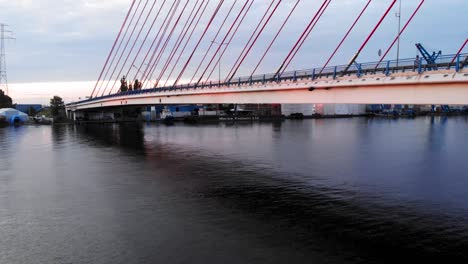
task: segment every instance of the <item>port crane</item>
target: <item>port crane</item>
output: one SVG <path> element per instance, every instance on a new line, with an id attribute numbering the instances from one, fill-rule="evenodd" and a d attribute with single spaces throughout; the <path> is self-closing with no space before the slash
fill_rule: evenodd
<path id="1" fill-rule="evenodd" d="M 442 54 L 442 51 L 434 52 L 431 54 L 427 51 L 421 43 L 417 43 L 416 46 L 416 47 L 421 54 L 424 59 L 425 59 L 427 63 L 431 65 L 436 63 L 437 58 Z"/>

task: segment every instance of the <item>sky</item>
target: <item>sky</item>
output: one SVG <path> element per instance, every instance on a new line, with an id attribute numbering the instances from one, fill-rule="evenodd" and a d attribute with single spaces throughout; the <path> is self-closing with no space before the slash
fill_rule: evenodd
<path id="1" fill-rule="evenodd" d="M 16 103 L 37 103 L 46 104 L 53 95 L 60 95 L 67 102 L 75 101 L 90 95 L 101 70 L 130 5 L 131 0 L 0 0 L 0 23 L 8 24 L 16 40 L 7 41 L 7 64 L 10 95 Z M 430 50 L 441 50 L 445 54 L 454 54 L 468 36 L 468 27 L 463 20 L 468 9 L 468 0 L 427 0 L 401 39 L 401 58 L 413 58 L 416 54 L 415 43 L 421 42 Z M 322 66 L 361 9 L 368 0 L 333 0 L 329 8 L 292 63 L 289 70 L 314 68 Z M 257 72 L 261 73 L 275 72 L 320 5 L 322 1 L 302 0 L 297 9 Z M 374 0 L 369 8 L 331 64 L 346 64 L 357 50 L 392 0 Z M 230 44 L 228 52 L 222 57 L 222 76 L 228 73 L 270 1 L 256 0 L 246 20 L 236 36 Z M 283 0 L 280 7 L 252 50 L 239 71 L 239 75 L 249 75 L 296 0 Z M 358 59 L 363 62 L 379 60 L 378 49 L 385 50 L 397 33 L 397 19 L 395 15 L 398 5 L 391 12 Z M 196 59 L 201 57 L 215 35 L 217 27 L 212 27 L 194 56 L 195 60 L 189 66 L 184 81 L 193 73 L 198 62 Z M 406 21 L 421 0 L 402 0 L 402 22 Z M 223 15 L 227 13 L 234 0 L 226 0 L 220 11 L 220 15 L 215 18 L 214 25 L 220 25 Z M 207 10 L 213 11 L 218 1 L 212 0 Z M 204 28 L 198 27 L 193 36 L 200 36 Z M 151 32 L 149 40 L 142 47 L 148 47 L 154 36 Z M 195 0 L 189 0 L 188 11 L 194 7 Z M 392 50 L 388 58 L 393 60 L 396 56 L 396 51 Z M 205 25 L 210 17 L 204 16 L 201 25 Z M 240 9 L 242 0 L 238 0 L 239 4 L 235 6 L 234 11 Z M 150 26 L 148 22 L 143 28 L 143 35 Z M 192 47 L 196 44 L 192 40 L 187 47 Z M 157 0 L 156 9 L 160 7 L 161 0 Z M 162 13 L 167 12 L 167 5 L 162 8 Z M 182 22 L 189 11 L 182 16 Z M 183 58 L 187 59 L 189 54 L 184 54 Z M 139 56 L 136 63 L 143 59 Z M 140 39 L 136 47 L 142 44 Z M 156 25 L 161 25 L 158 19 Z"/>

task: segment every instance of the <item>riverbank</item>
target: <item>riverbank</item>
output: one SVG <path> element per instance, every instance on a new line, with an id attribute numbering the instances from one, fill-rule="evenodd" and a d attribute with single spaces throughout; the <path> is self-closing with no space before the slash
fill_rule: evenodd
<path id="1" fill-rule="evenodd" d="M 113 119 L 109 118 L 100 120 L 85 120 L 69 121 L 67 122 L 78 124 L 101 124 L 124 123 L 132 123 L 136 122 L 149 123 L 163 123 L 168 124 L 176 122 L 178 123 L 201 124 L 205 123 L 242 122 L 256 122 L 273 121 L 296 120 L 319 119 L 340 119 L 364 117 L 373 118 L 389 118 L 393 119 L 402 118 L 413 118 L 427 116 L 445 116 L 449 117 L 454 116 L 468 116 L 468 112 L 451 112 L 447 113 L 443 112 L 406 113 L 393 112 L 387 112 L 383 113 L 368 113 L 356 115 L 324 115 L 316 114 L 307 116 L 300 114 L 296 114 L 288 116 L 280 115 L 282 116 L 231 116 L 227 115 L 219 116 L 201 116 L 169 117 L 162 119 L 149 120 L 142 117 L 130 118 L 123 118 Z"/>

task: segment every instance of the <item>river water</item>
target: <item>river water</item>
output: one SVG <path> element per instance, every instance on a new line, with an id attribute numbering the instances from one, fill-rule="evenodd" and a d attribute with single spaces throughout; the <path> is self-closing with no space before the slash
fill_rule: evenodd
<path id="1" fill-rule="evenodd" d="M 143 124 L 70 126 L 28 126 L 0 128 L 0 263 L 14 264 L 19 263 L 400 263 L 406 260 L 464 262 L 468 259 L 468 117 L 422 117 L 414 119 L 369 119 L 365 118 L 288 121 L 277 123 L 252 123 L 168 126 Z"/>

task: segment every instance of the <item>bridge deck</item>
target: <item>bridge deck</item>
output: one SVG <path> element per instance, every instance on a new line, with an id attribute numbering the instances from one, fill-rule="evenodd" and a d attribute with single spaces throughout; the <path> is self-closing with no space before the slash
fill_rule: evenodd
<path id="1" fill-rule="evenodd" d="M 287 72 L 280 76 L 273 74 L 266 74 L 247 77 L 240 77 L 234 80 L 223 82 L 196 84 L 196 83 L 173 86 L 153 88 L 113 94 L 93 98 L 69 104 L 68 106 L 87 104 L 103 101 L 132 96 L 139 96 L 164 92 L 180 92 L 192 90 L 202 90 L 208 94 L 210 88 L 235 87 L 249 86 L 249 87 L 270 85 L 274 86 L 282 83 L 312 81 L 317 85 L 317 81 L 328 80 L 338 80 L 334 85 L 338 86 L 339 80 L 344 78 L 359 78 L 368 77 L 402 75 L 435 74 L 440 73 L 457 72 L 466 67 L 465 62 L 468 57 L 468 54 L 460 54 L 459 58 L 455 62 L 451 62 L 455 55 L 449 55 L 443 56 L 438 59 L 436 64 L 424 64 L 422 60 L 416 61 L 413 59 L 405 59 L 397 61 L 388 61 L 380 63 L 365 63 L 352 65 L 345 73 L 344 69 L 348 68 L 344 65 L 324 68 L 325 69 L 318 68 L 307 70 L 295 71 Z M 375 83 L 366 83 L 370 86 L 375 85 Z M 310 86 L 310 82 L 305 83 Z M 381 78 L 373 78 L 378 80 Z"/>

